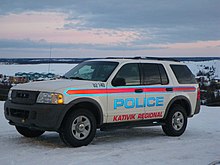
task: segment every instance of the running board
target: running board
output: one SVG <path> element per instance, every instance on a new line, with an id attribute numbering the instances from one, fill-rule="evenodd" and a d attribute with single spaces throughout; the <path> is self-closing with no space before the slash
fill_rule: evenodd
<path id="1" fill-rule="evenodd" d="M 165 125 L 165 122 L 161 120 L 143 120 L 139 121 L 134 121 L 124 122 L 110 123 L 106 123 L 102 125 L 101 125 L 100 129 L 101 131 L 105 131 L 117 129 L 127 128 L 138 127 L 154 126 L 158 126 Z"/>

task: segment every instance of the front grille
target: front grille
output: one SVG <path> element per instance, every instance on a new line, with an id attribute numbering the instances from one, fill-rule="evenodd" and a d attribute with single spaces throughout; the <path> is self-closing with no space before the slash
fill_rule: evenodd
<path id="1" fill-rule="evenodd" d="M 13 103 L 22 104 L 33 104 L 35 103 L 38 96 L 39 92 L 35 91 L 29 91 L 17 90 L 13 90 L 12 93 L 12 101 Z"/>
<path id="2" fill-rule="evenodd" d="M 29 115 L 29 111 L 14 109 L 10 109 L 10 112 L 11 116 L 24 119 L 27 119 Z"/>

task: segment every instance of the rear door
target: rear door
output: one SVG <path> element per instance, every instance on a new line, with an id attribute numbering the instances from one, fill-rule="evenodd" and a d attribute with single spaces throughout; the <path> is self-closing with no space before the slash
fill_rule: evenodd
<path id="1" fill-rule="evenodd" d="M 142 118 L 145 119 L 151 119 L 162 118 L 164 115 L 167 106 L 169 102 L 174 96 L 173 87 L 172 87 L 167 75 L 166 71 L 163 65 L 162 64 L 152 63 L 142 63 L 143 76 L 145 88 L 144 87 L 145 98 L 144 102 L 145 108 L 145 114 L 143 114 Z"/>

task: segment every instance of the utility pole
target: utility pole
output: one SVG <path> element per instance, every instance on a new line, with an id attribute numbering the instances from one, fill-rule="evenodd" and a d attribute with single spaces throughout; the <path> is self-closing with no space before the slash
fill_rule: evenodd
<path id="1" fill-rule="evenodd" d="M 52 52 L 51 54 L 52 48 L 50 43 L 50 53 L 49 60 L 48 73 L 50 72 L 50 68 L 51 58 Z"/>

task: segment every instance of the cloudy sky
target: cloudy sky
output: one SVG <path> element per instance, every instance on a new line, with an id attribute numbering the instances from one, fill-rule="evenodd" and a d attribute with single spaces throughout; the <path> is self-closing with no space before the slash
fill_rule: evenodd
<path id="1" fill-rule="evenodd" d="M 220 0 L 184 0 L 180 1 L 176 0 L 0 0 L 0 58 L 14 57 L 49 57 L 51 47 L 52 57 L 93 57 L 116 56 L 213 56 L 220 56 Z"/>

